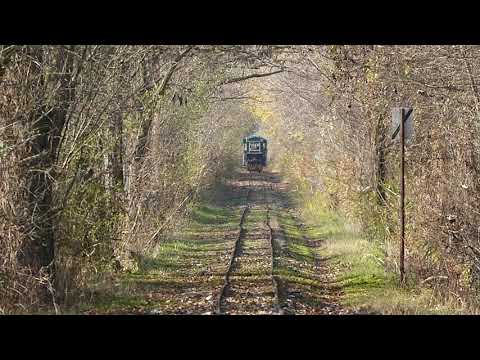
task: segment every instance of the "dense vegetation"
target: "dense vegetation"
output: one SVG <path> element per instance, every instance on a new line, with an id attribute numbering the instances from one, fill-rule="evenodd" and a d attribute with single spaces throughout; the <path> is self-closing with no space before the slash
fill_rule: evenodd
<path id="1" fill-rule="evenodd" d="M 30 46 L 0 46 L 0 313 L 60 311 L 79 299 L 91 296 L 100 284 L 108 283 L 112 276 L 136 269 L 138 257 L 151 251 L 176 226 L 203 189 L 214 186 L 239 163 L 241 137 L 258 128 L 269 138 L 272 161 L 303 197 L 305 214 L 335 213 L 380 250 L 382 266 L 391 273 L 398 272 L 398 145 L 390 140 L 391 108 L 403 104 L 414 107 L 415 137 L 407 149 L 406 177 L 407 215 L 406 242 L 407 279 L 411 285 L 433 287 L 438 297 L 474 306 L 480 281 L 479 198 L 479 98 L 478 87 L 480 48 L 469 46 Z"/>
<path id="2" fill-rule="evenodd" d="M 295 67 L 291 72 L 268 80 L 270 84 L 261 93 L 272 102 L 267 106 L 254 105 L 256 113 L 264 119 L 267 131 L 278 144 L 275 152 L 280 169 L 292 179 L 306 199 L 305 208 L 322 207 L 341 214 L 384 254 L 380 260 L 387 271 L 398 274 L 399 145 L 391 140 L 391 111 L 394 106 L 410 106 L 414 108 L 415 137 L 406 149 L 406 247 L 407 281 L 413 287 L 429 287 L 443 301 L 453 301 L 465 308 L 475 306 L 479 277 L 479 241 L 478 230 L 479 162 L 478 91 L 479 48 L 468 46 L 327 46 L 322 48 L 302 47 Z"/>

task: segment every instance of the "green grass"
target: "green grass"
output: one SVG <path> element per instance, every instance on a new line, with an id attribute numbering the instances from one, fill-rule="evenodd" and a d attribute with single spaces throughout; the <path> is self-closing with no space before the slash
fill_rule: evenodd
<path id="1" fill-rule="evenodd" d="M 328 289 L 341 288 L 341 303 L 346 307 L 384 314 L 453 314 L 465 312 L 460 305 L 453 300 L 439 302 L 430 289 L 416 286 L 399 287 L 397 274 L 386 272 L 381 244 L 369 242 L 340 216 L 325 209 L 323 196 L 319 193 L 303 198 L 297 195 L 289 200 L 299 211 L 293 212 L 281 207 L 272 210 L 272 216 L 276 216 L 285 236 L 286 246 L 275 265 L 275 274 L 306 294 L 304 302 L 312 305 L 319 304 L 328 297 Z M 188 221 L 182 229 L 161 242 L 153 253 L 140 259 L 137 272 L 123 275 L 114 288 L 97 297 L 92 309 L 99 313 L 123 311 L 137 311 L 150 308 L 182 306 L 175 297 L 169 297 L 166 305 L 163 293 L 173 290 L 180 294 L 192 287 L 202 290 L 209 286 L 218 287 L 222 280 L 218 275 L 211 278 L 208 286 L 200 275 L 209 266 L 224 266 L 225 260 L 217 259 L 217 254 L 230 247 L 238 233 L 238 224 L 246 200 L 241 197 L 222 196 L 211 200 L 203 199 L 200 204 L 193 207 Z M 255 231 L 265 220 L 264 209 L 252 208 L 247 215 L 246 231 Z M 318 259 L 335 275 L 332 279 L 319 276 L 315 266 Z M 244 263 L 244 271 L 261 275 L 266 271 L 255 263 Z M 255 248 L 255 242 L 246 241 L 244 249 Z M 320 247 L 312 247 L 310 241 L 318 242 Z M 146 297 L 149 292 L 155 295 L 154 300 Z M 225 238 L 225 234 L 232 234 L 231 238 Z"/>
<path id="2" fill-rule="evenodd" d="M 204 198 L 190 209 L 190 215 L 179 229 L 160 242 L 153 252 L 146 256 L 138 255 L 138 268 L 136 272 L 122 274 L 111 286 L 104 289 L 99 289 L 91 299 L 87 299 L 78 307 L 77 312 L 106 313 L 132 313 L 144 311 L 154 308 L 175 308 L 178 299 L 170 294 L 187 292 L 192 287 L 201 288 L 207 285 L 201 274 L 210 266 L 225 260 L 217 259 L 215 254 L 226 252 L 235 238 L 225 238 L 225 234 L 231 234 L 237 237 L 239 220 L 243 209 L 239 202 L 246 202 L 241 196 L 239 199 L 215 193 Z M 218 277 L 212 277 L 209 281 L 210 286 L 218 287 L 222 280 Z"/>
<path id="3" fill-rule="evenodd" d="M 232 215 L 233 211 L 228 208 L 223 208 L 203 205 L 199 205 L 193 209 L 191 216 L 191 220 L 195 223 L 202 226 L 205 225 L 221 225 L 230 223 L 233 219 L 232 220 Z"/>
<path id="4" fill-rule="evenodd" d="M 335 274 L 335 281 L 342 291 L 341 304 L 354 309 L 360 309 L 368 312 L 386 314 L 457 314 L 467 312 L 459 303 L 451 299 L 441 301 L 436 297 L 431 289 L 422 287 L 412 283 L 403 287 L 399 286 L 398 275 L 385 270 L 383 252 L 380 244 L 366 240 L 361 234 L 353 229 L 342 217 L 325 209 L 321 194 L 316 194 L 305 199 L 297 198 L 297 203 L 300 210 L 300 216 L 306 225 L 304 232 L 309 239 L 321 241 L 321 246 L 316 249 L 317 254 L 326 261 L 329 267 Z M 308 250 L 297 244 L 291 245 L 298 255 L 307 256 Z M 295 230 L 290 229 L 291 233 L 295 234 Z"/>
<path id="5" fill-rule="evenodd" d="M 276 214 L 286 239 L 287 246 L 279 260 L 275 269 L 275 274 L 286 280 L 291 284 L 306 286 L 320 287 L 322 285 L 311 270 L 315 262 L 315 255 L 312 248 L 308 244 L 304 238 L 302 231 L 298 226 L 296 219 L 291 215 L 284 211 L 279 210 Z"/>
<path id="6" fill-rule="evenodd" d="M 399 286 L 398 274 L 385 271 L 382 251 L 379 245 L 366 240 L 359 235 L 349 231 L 339 223 L 335 236 L 326 238 L 322 246 L 319 250 L 319 254 L 328 259 L 330 265 L 338 270 L 337 281 L 344 293 L 343 302 L 346 306 L 382 314 L 458 314 L 466 311 L 458 304 L 451 300 L 439 300 L 429 288 L 420 287 L 416 284 L 408 284 L 403 287 Z"/>

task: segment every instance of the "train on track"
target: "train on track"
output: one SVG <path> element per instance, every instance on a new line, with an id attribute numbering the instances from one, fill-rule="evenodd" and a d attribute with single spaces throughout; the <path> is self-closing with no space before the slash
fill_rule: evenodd
<path id="1" fill-rule="evenodd" d="M 244 150 L 243 151 L 243 166 L 246 166 L 248 171 L 254 171 L 261 172 L 267 164 L 267 140 L 264 138 L 256 135 L 252 135 L 243 139 Z"/>

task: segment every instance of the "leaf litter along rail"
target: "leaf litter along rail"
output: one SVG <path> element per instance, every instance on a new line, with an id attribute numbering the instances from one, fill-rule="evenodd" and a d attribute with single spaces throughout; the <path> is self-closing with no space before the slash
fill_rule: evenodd
<path id="1" fill-rule="evenodd" d="M 271 272 L 272 282 L 274 290 L 275 302 L 275 309 L 278 314 L 284 315 L 284 311 L 280 303 L 280 280 L 275 274 L 274 267 L 275 269 L 275 261 L 276 253 L 275 255 L 274 235 L 274 231 L 270 223 L 270 212 L 271 210 L 270 203 L 267 198 L 267 192 L 265 188 L 264 190 L 265 200 L 267 215 L 266 225 L 269 230 L 269 240 L 271 251 L 272 256 L 271 257 Z M 271 183 L 270 186 L 266 185 L 271 190 L 273 186 Z"/>
<path id="2" fill-rule="evenodd" d="M 216 303 L 216 314 L 283 314 L 279 301 L 279 281 L 274 275 L 274 233 L 270 223 L 270 207 L 267 195 L 267 188 L 271 187 L 265 179 L 261 178 L 261 185 L 253 186 L 254 182 L 250 179 L 246 202 L 241 218 L 239 235 L 235 243 L 226 273 L 224 283 L 219 292 Z M 265 220 L 258 221 L 259 214 Z M 264 196 L 258 196 L 261 191 Z M 264 201 L 264 205 L 258 203 Z"/>
<path id="3" fill-rule="evenodd" d="M 222 301 L 226 294 L 227 289 L 230 283 L 230 274 L 231 274 L 234 262 L 239 250 L 241 240 L 244 235 L 244 230 L 243 225 L 245 218 L 250 206 L 248 202 L 252 189 L 250 187 L 247 193 L 246 200 L 247 204 L 244 208 L 241 217 L 239 225 L 239 234 L 235 243 L 233 247 L 232 252 L 227 270 L 225 275 L 224 282 L 220 290 L 219 294 L 217 298 L 216 309 L 216 314 L 222 314 Z"/>

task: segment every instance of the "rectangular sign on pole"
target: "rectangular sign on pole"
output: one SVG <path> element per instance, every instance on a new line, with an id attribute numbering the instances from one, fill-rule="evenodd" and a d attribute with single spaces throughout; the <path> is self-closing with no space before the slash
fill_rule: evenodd
<path id="1" fill-rule="evenodd" d="M 412 139 L 414 135 L 413 120 L 413 109 L 406 107 L 398 107 L 392 109 L 392 127 L 391 131 L 392 135 L 391 138 L 394 140 L 400 140 L 400 130 L 401 117 L 402 117 L 401 113 L 403 108 L 404 118 L 404 138 L 406 142 Z"/>
<path id="2" fill-rule="evenodd" d="M 405 243 L 404 239 L 405 235 L 405 212 L 404 208 L 405 198 L 405 193 L 404 189 L 405 185 L 404 169 L 405 161 L 405 140 L 406 128 L 405 126 L 407 117 L 407 113 L 404 108 L 400 108 L 400 120 L 399 125 L 400 131 L 401 162 L 400 183 L 400 249 L 400 283 L 404 284 L 405 280 L 404 259 L 404 255 Z"/>
<path id="3" fill-rule="evenodd" d="M 400 139 L 400 187 L 399 210 L 400 234 L 399 233 L 400 243 L 399 266 L 400 274 L 400 283 L 405 284 L 405 268 L 404 264 L 405 250 L 405 147 L 407 140 L 411 140 L 414 134 L 413 129 L 413 109 L 404 107 L 392 108 L 392 132 L 391 137 L 393 140 Z"/>

